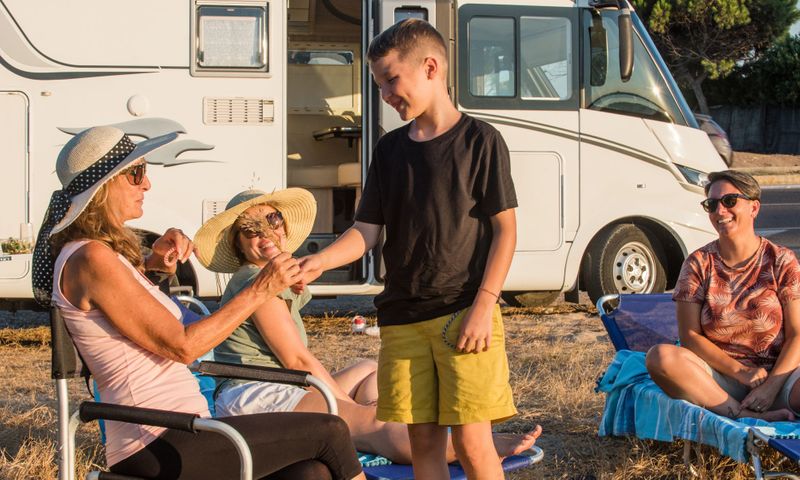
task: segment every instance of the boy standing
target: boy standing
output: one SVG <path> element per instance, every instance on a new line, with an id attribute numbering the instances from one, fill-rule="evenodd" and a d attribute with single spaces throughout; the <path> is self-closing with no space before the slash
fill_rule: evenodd
<path id="1" fill-rule="evenodd" d="M 408 424 L 415 479 L 439 479 L 448 477 L 444 454 L 450 425 L 456 453 L 469 478 L 503 478 L 500 460 L 493 444 L 491 423 L 507 419 L 516 413 L 511 394 L 501 314 L 497 301 L 514 253 L 516 238 L 515 209 L 517 202 L 511 176 L 508 150 L 500 134 L 490 125 L 459 113 L 450 101 L 446 85 L 447 72 L 446 47 L 441 35 L 426 21 L 408 19 L 394 25 L 373 40 L 366 55 L 383 100 L 411 123 L 383 136 L 377 143 L 354 225 L 327 249 L 301 260 L 307 284 L 324 271 L 354 261 L 377 244 L 382 225 L 386 226 L 386 240 L 382 250 L 386 268 L 384 291 L 375 298 L 382 341 L 378 377 L 378 419 Z M 538 428 L 523 437 L 510 454 L 529 448 L 542 430 Z"/>

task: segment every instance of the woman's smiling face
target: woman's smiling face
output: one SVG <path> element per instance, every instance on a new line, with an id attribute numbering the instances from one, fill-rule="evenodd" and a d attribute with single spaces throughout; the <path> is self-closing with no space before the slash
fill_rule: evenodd
<path id="1" fill-rule="evenodd" d="M 755 234 L 754 222 L 760 208 L 760 202 L 757 200 L 750 200 L 738 198 L 735 204 L 729 208 L 724 206 L 722 202 L 718 202 L 717 209 L 708 213 L 710 221 L 718 233 L 720 237 L 731 237 L 740 234 Z M 726 180 L 719 180 L 711 185 L 708 194 L 708 198 L 715 199 L 719 199 L 728 194 L 742 194 L 732 183 Z"/>
<path id="2" fill-rule="evenodd" d="M 285 223 L 276 228 L 272 227 L 266 219 L 269 214 L 277 212 L 272 206 L 263 204 L 251 207 L 244 211 L 237 220 L 239 226 L 236 240 L 238 248 L 247 262 L 260 266 L 265 265 L 271 258 L 268 252 L 270 247 L 275 246 L 281 251 L 285 250 L 286 240 L 286 234 Z"/>

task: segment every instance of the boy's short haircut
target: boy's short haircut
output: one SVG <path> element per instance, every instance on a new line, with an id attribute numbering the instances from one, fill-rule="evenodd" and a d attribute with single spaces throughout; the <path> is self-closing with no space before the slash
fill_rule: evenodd
<path id="1" fill-rule="evenodd" d="M 421 46 L 427 46 L 436 50 L 446 62 L 447 56 L 447 50 L 445 42 L 440 33 L 427 21 L 410 17 L 395 24 L 382 32 L 371 41 L 366 55 L 369 62 L 373 62 L 388 55 L 393 50 L 397 51 L 399 59 L 403 60 L 412 54 L 423 55 Z"/>

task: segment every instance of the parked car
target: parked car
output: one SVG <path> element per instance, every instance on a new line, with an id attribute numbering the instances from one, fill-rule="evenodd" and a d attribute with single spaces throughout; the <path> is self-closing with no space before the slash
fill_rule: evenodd
<path id="1" fill-rule="evenodd" d="M 694 113 L 700 128 L 700 129 L 707 133 L 712 143 L 728 167 L 730 167 L 733 159 L 733 151 L 728 137 L 725 131 L 715 122 L 711 116 L 698 113 Z"/>

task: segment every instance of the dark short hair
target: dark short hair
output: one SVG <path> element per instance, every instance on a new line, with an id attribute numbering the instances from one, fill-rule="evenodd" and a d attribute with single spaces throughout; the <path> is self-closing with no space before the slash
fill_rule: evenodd
<path id="1" fill-rule="evenodd" d="M 708 176 L 708 183 L 703 187 L 707 196 L 711 185 L 719 181 L 728 181 L 744 195 L 753 200 L 760 200 L 761 194 L 761 189 L 756 179 L 748 173 L 736 170 L 723 170 L 725 171 L 711 172 Z"/>
<path id="2" fill-rule="evenodd" d="M 446 44 L 442 36 L 431 24 L 424 20 L 413 18 L 408 18 L 396 23 L 375 37 L 370 43 L 366 55 L 369 62 L 373 62 L 388 55 L 392 50 L 396 50 L 401 61 L 410 55 L 419 51 L 424 46 L 432 47 L 439 51 L 446 62 Z"/>

